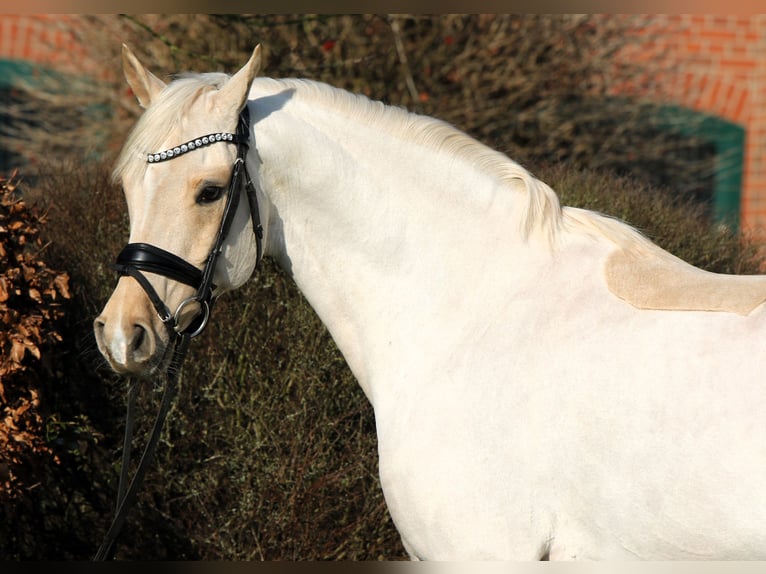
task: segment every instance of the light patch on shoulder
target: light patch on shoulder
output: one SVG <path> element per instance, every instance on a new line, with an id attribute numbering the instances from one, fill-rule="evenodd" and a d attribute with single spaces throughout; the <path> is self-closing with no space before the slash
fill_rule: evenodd
<path id="1" fill-rule="evenodd" d="M 617 250 L 608 257 L 605 264 L 606 283 L 612 293 L 635 307 L 642 309 L 667 310 L 719 311 L 746 315 L 766 300 L 766 276 L 747 276 L 716 274 L 695 267 L 657 247 L 656 250 Z"/>

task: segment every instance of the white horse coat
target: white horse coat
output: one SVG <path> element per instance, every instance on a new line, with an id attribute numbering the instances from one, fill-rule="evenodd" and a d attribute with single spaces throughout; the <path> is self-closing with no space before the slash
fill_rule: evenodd
<path id="1" fill-rule="evenodd" d="M 158 165 L 143 165 L 142 154 L 234 125 L 240 105 L 250 106 L 253 139 L 247 163 L 258 190 L 266 229 L 265 249 L 292 277 L 329 330 L 374 408 L 379 445 L 380 479 L 391 515 L 413 559 L 647 558 L 652 559 L 766 559 L 766 330 L 764 278 L 736 279 L 704 273 L 677 261 L 623 224 L 591 212 L 559 206 L 555 193 L 517 164 L 445 124 L 308 81 L 252 78 L 259 65 L 257 55 L 228 82 L 216 75 L 193 77 L 165 86 L 126 51 L 126 76 L 147 111 L 126 146 L 116 172 L 123 182 L 131 217 L 131 241 L 149 241 L 197 263 L 213 239 L 206 222 L 220 216 L 208 205 L 205 217 L 191 199 L 200 180 L 230 169 L 234 151 L 222 143 Z M 118 371 L 143 372 L 157 365 L 166 343 L 150 304 L 131 278 L 123 278 L 95 325 L 100 348 Z M 225 289 L 239 287 L 252 273 L 254 247 L 246 201 L 242 201 L 215 280 Z M 159 292 L 176 305 L 185 289 L 162 277 L 152 278 Z M 206 88 L 202 97 L 174 88 L 184 82 Z M 146 331 L 140 342 L 132 335 L 138 325 Z M 171 110 L 183 120 L 168 124 Z"/>

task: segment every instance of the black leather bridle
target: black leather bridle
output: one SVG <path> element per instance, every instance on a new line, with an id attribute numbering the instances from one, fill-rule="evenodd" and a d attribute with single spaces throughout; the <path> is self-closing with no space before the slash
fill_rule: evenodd
<path id="1" fill-rule="evenodd" d="M 121 275 L 131 276 L 142 286 L 162 321 L 168 328 L 172 337 L 177 334 L 189 333 L 192 338 L 202 332 L 207 324 L 213 302 L 213 274 L 234 217 L 243 190 L 248 197 L 253 229 L 257 244 L 256 270 L 259 266 L 262 254 L 262 244 L 263 230 L 261 224 L 256 192 L 248 173 L 245 161 L 249 145 L 249 112 L 246 106 L 240 115 L 235 134 L 225 133 L 210 134 L 162 152 L 147 154 L 147 163 L 156 163 L 169 160 L 204 146 L 220 142 L 237 144 L 237 156 L 233 168 L 222 221 L 210 252 L 202 270 L 174 254 L 148 243 L 130 243 L 121 251 L 112 267 Z M 143 272 L 158 274 L 196 288 L 196 294 L 180 303 L 173 313 L 161 299 Z M 181 312 L 186 306 L 193 303 L 199 303 L 202 313 L 182 331 L 178 324 Z"/>
<path id="2" fill-rule="evenodd" d="M 177 379 L 191 339 L 201 333 L 207 325 L 214 301 L 213 275 L 237 209 L 240 197 L 244 193 L 248 199 L 256 245 L 256 272 L 261 263 L 263 230 L 261 223 L 256 191 L 246 167 L 246 155 L 249 148 L 249 113 L 246 105 L 239 116 L 236 133 L 216 133 L 201 137 L 164 151 L 147 154 L 147 163 L 166 161 L 204 146 L 219 143 L 234 143 L 237 147 L 237 157 L 234 163 L 221 224 L 205 264 L 201 269 L 170 252 L 147 243 L 131 243 L 125 246 L 112 266 L 120 275 L 133 277 L 143 288 L 169 333 L 173 349 L 167 372 L 165 388 L 158 413 L 133 477 L 128 486 L 128 469 L 130 461 L 135 406 L 138 392 L 139 381 L 135 379 L 129 387 L 125 433 L 115 515 L 94 560 L 106 560 L 113 557 L 117 537 L 125 521 L 127 511 L 134 500 L 155 450 L 163 424 L 175 395 Z M 196 288 L 196 294 L 180 303 L 175 312 L 171 312 L 143 273 L 157 274 Z M 199 303 L 201 311 L 183 330 L 178 324 L 182 311 L 188 304 Z"/>

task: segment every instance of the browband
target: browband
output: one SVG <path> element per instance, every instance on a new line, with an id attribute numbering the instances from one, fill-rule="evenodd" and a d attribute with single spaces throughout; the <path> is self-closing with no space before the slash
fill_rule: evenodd
<path id="1" fill-rule="evenodd" d="M 147 163 L 155 163 L 171 159 L 195 149 L 219 142 L 246 143 L 247 140 L 242 141 L 235 134 L 224 132 L 210 134 L 194 139 L 175 147 L 159 152 L 147 153 Z"/>

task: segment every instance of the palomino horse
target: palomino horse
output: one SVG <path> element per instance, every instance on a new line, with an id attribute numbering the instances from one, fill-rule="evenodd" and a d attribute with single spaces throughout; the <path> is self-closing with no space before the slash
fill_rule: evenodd
<path id="1" fill-rule="evenodd" d="M 153 298 L 135 275 L 122 277 L 94 327 L 100 349 L 115 371 L 141 375 L 162 368 L 174 333 L 187 327 L 201 312 L 191 275 L 200 274 L 220 228 L 241 138 L 231 136 L 247 109 L 249 145 L 244 161 L 259 202 L 238 201 L 212 277 L 216 294 L 242 286 L 255 270 L 259 243 L 250 212 L 254 204 L 263 224 L 262 250 L 290 274 L 333 336 L 374 409 L 379 445 L 380 477 L 388 507 L 409 554 L 416 559 L 607 559 L 766 559 L 766 311 L 766 277 L 722 276 L 698 270 L 660 249 L 627 225 L 590 211 L 561 207 L 553 191 L 517 164 L 446 124 L 311 81 L 255 78 L 260 65 L 259 48 L 238 73 L 187 75 L 166 85 L 123 48 L 125 75 L 145 112 L 126 142 L 115 171 L 127 197 L 133 253 L 121 256 L 154 290 Z M 152 272 L 151 263 L 172 261 L 177 273 Z M 222 141 L 196 141 L 209 134 L 222 134 Z M 158 314 L 156 299 L 171 311 Z M 228 195 L 246 193 L 234 185 Z"/>

